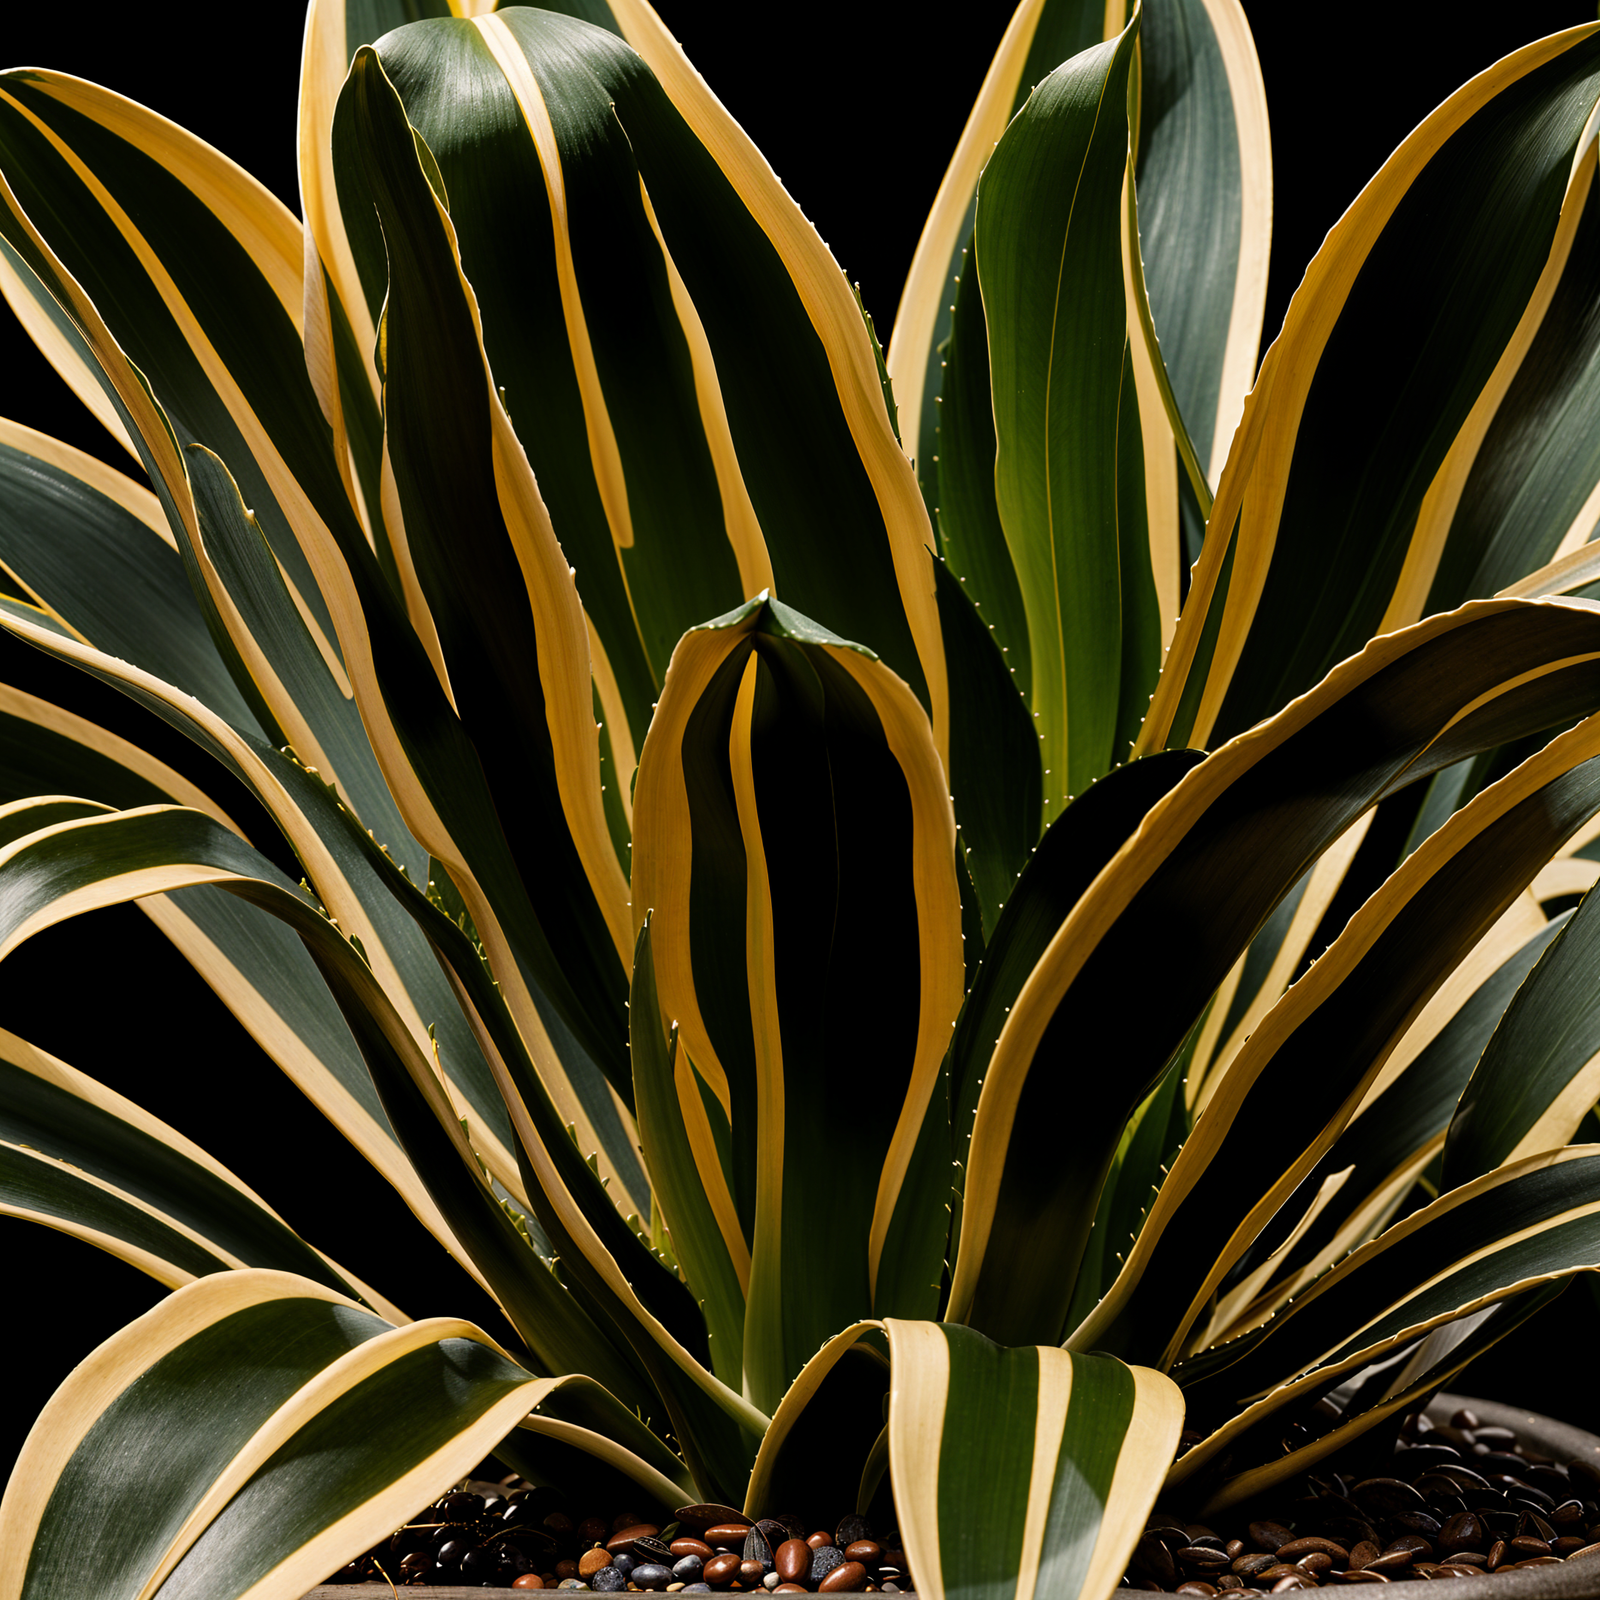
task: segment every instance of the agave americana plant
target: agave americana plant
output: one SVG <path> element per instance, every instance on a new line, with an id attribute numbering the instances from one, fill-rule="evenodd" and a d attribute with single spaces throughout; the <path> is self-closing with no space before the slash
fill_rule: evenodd
<path id="1" fill-rule="evenodd" d="M 1235 1504 L 1396 1416 L 1600 1261 L 1600 1147 L 1573 1142 L 1600 1089 L 1595 911 L 1567 908 L 1600 874 L 1600 500 L 1600 25 L 1530 43 L 1460 89 L 1409 136 L 1327 237 L 1257 374 L 1270 184 L 1261 79 L 1238 0 L 1023 0 L 1005 34 L 925 227 L 887 355 L 828 250 L 644 0 L 497 9 L 469 0 L 313 0 L 306 26 L 298 131 L 304 224 L 218 152 L 120 95 L 53 71 L 0 74 L 0 286 L 30 335 L 138 466 L 127 476 L 17 422 L 0 422 L 0 619 L 11 634 L 119 689 L 200 744 L 261 800 L 304 872 L 285 877 L 209 796 L 127 740 L 19 691 L 4 690 L 0 954 L 62 918 L 133 899 L 501 1309 L 516 1341 L 403 1309 L 298 1236 L 220 1163 L 80 1069 L 0 1034 L 0 1207 L 101 1245 L 176 1291 L 92 1354 L 45 1407 L 0 1506 L 0 1597 L 204 1595 L 298 1596 L 494 1451 L 532 1477 L 656 1502 L 844 1508 L 890 1495 L 920 1594 L 1108 1594 L 1153 1504 Z"/>

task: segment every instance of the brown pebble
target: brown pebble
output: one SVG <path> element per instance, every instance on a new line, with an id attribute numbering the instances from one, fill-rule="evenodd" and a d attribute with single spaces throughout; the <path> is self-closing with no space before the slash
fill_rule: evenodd
<path id="1" fill-rule="evenodd" d="M 1289 1542 L 1294 1536 L 1291 1530 L 1278 1523 L 1268 1520 L 1250 1522 L 1247 1529 L 1250 1539 L 1263 1550 L 1274 1551 L 1282 1544 Z"/>
<path id="2" fill-rule="evenodd" d="M 611 1535 L 606 1542 L 606 1549 L 612 1553 L 630 1552 L 634 1540 L 643 1537 L 656 1537 L 660 1531 L 658 1525 L 646 1522 L 633 1524 Z"/>
<path id="3" fill-rule="evenodd" d="M 833 1541 L 832 1535 L 823 1531 L 816 1531 L 807 1536 L 805 1542 L 813 1549 L 833 1546 Z"/>
<path id="4" fill-rule="evenodd" d="M 856 1561 L 868 1567 L 878 1566 L 882 1557 L 882 1549 L 876 1542 L 868 1539 L 862 1539 L 853 1542 L 844 1548 L 844 1552 L 847 1561 Z"/>
<path id="5" fill-rule="evenodd" d="M 1384 1557 L 1397 1552 L 1407 1552 L 1413 1559 L 1432 1560 L 1435 1553 L 1435 1547 L 1428 1539 L 1416 1534 L 1407 1533 L 1396 1537 L 1385 1548 L 1383 1553 Z"/>
<path id="6" fill-rule="evenodd" d="M 1442 1526 L 1438 1541 L 1438 1547 L 1441 1555 L 1449 1555 L 1459 1550 L 1481 1548 L 1487 1544 L 1486 1530 L 1480 1518 L 1474 1512 L 1464 1511 L 1451 1516 Z"/>
<path id="7" fill-rule="evenodd" d="M 1390 1526 L 1407 1534 L 1418 1535 L 1431 1540 L 1438 1535 L 1441 1525 L 1440 1519 L 1422 1510 L 1392 1514 L 1389 1518 Z"/>
<path id="8" fill-rule="evenodd" d="M 586 1579 L 611 1564 L 611 1553 L 603 1548 L 595 1548 L 584 1552 L 578 1560 L 577 1576 Z"/>
<path id="9" fill-rule="evenodd" d="M 1351 1570 L 1359 1570 L 1365 1568 L 1381 1553 L 1378 1545 L 1370 1540 L 1362 1540 L 1353 1545 L 1349 1552 L 1348 1565 Z"/>
<path id="10" fill-rule="evenodd" d="M 1257 1552 L 1243 1554 L 1232 1563 L 1232 1572 L 1242 1576 L 1255 1576 L 1278 1564 L 1276 1555 L 1268 1552 Z"/>
<path id="11" fill-rule="evenodd" d="M 738 1571 L 739 1579 L 746 1584 L 759 1585 L 765 1575 L 766 1569 L 764 1565 L 759 1559 L 741 1559 Z"/>
<path id="12" fill-rule="evenodd" d="M 612 1530 L 607 1525 L 603 1518 L 591 1516 L 583 1519 L 576 1525 L 575 1530 L 581 1542 L 587 1546 L 600 1543 L 606 1539 Z"/>
<path id="13" fill-rule="evenodd" d="M 865 1585 L 867 1578 L 866 1568 L 860 1563 L 847 1561 L 836 1568 L 820 1581 L 817 1593 L 853 1592 L 861 1590 Z"/>
<path id="14" fill-rule="evenodd" d="M 784 1582 L 776 1586 L 771 1592 L 776 1594 L 793 1593 L 809 1593 L 802 1583 Z"/>
<path id="15" fill-rule="evenodd" d="M 718 1503 L 699 1503 L 678 1508 L 674 1514 L 677 1520 L 692 1527 L 703 1528 L 722 1523 L 744 1521 L 743 1513 L 737 1508 Z M 614 1531 L 629 1524 L 621 1521 L 613 1523 Z M 642 1520 L 636 1515 L 630 1518 L 631 1523 Z"/>
<path id="16" fill-rule="evenodd" d="M 542 1589 L 546 1586 L 539 1574 L 527 1573 L 519 1576 L 512 1581 L 512 1587 L 526 1589 Z"/>
<path id="17" fill-rule="evenodd" d="M 1345 1564 L 1349 1559 L 1349 1551 L 1331 1540 L 1315 1536 L 1293 1538 L 1279 1546 L 1276 1553 L 1280 1561 L 1299 1562 L 1301 1558 L 1314 1552 L 1329 1555 L 1331 1564 Z"/>
<path id="18" fill-rule="evenodd" d="M 782 1583 L 802 1582 L 808 1575 L 812 1559 L 812 1548 L 804 1539 L 792 1538 L 780 1544 L 773 1553 L 775 1568 Z"/>
<path id="19" fill-rule="evenodd" d="M 573 1525 L 571 1518 L 565 1512 L 555 1511 L 546 1515 L 543 1519 L 542 1525 L 548 1531 L 555 1534 L 559 1534 L 572 1531 Z"/>
<path id="20" fill-rule="evenodd" d="M 1176 1582 L 1176 1570 L 1172 1553 L 1164 1542 L 1153 1534 L 1147 1533 L 1138 1541 L 1131 1559 L 1131 1567 L 1141 1575 L 1151 1579 L 1164 1588 Z"/>
<path id="21" fill-rule="evenodd" d="M 1557 1536 L 1553 1527 L 1535 1512 L 1525 1511 L 1520 1518 L 1517 1529 L 1517 1537 L 1533 1537 L 1552 1543 Z"/>
<path id="22" fill-rule="evenodd" d="M 741 1547 L 752 1526 L 748 1522 L 736 1523 L 729 1521 L 706 1527 L 701 1536 L 706 1543 L 715 1547 Z"/>
<path id="23" fill-rule="evenodd" d="M 726 1552 L 715 1556 L 704 1564 L 702 1575 L 703 1580 L 713 1586 L 730 1582 L 738 1575 L 742 1557 L 736 1553 Z"/>
<path id="24" fill-rule="evenodd" d="M 1351 1488 L 1349 1497 L 1369 1516 L 1382 1517 L 1422 1512 L 1425 1504 L 1422 1493 L 1410 1484 L 1391 1477 L 1377 1477 L 1364 1480 Z"/>
<path id="25" fill-rule="evenodd" d="M 578 1577 L 578 1562 L 571 1559 L 566 1559 L 556 1563 L 554 1574 L 558 1581 Z"/>
<path id="26" fill-rule="evenodd" d="M 712 1547 L 699 1539 L 687 1536 L 681 1536 L 672 1540 L 668 1547 L 673 1557 L 680 1560 L 687 1555 L 698 1555 L 702 1561 L 709 1560 L 714 1554 Z"/>

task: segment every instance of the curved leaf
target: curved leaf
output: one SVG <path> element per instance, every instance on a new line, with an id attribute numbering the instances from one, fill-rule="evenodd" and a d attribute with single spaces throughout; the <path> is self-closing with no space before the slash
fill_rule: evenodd
<path id="1" fill-rule="evenodd" d="M 1165 1181 L 1119 1280 L 1073 1339 L 1138 1352 L 1167 1370 L 1204 1304 L 1271 1214 L 1288 1199 L 1336 1138 L 1427 1001 L 1521 892 L 1562 841 L 1600 808 L 1600 719 L 1588 719 L 1477 798 L 1418 849 L 1356 915 L 1310 971 L 1268 1014 L 1226 1072 Z M 1250 1177 L 1242 1183 L 1237 1166 L 1240 1151 L 1251 1150 Z M 1284 1127 L 1280 1108 L 1291 1095 L 1296 1108 L 1292 1129 Z"/>
<path id="2" fill-rule="evenodd" d="M 1058 929 L 1007 1018 L 984 1074 L 972 1138 L 949 1315 L 993 1334 L 1060 1339 L 1087 1222 L 1128 1115 L 1149 1093 L 1240 953 L 1313 860 L 1385 793 L 1517 732 L 1564 721 L 1597 703 L 1600 616 L 1577 609 L 1512 612 L 1518 601 L 1481 602 L 1378 640 L 1286 710 L 1207 759 L 1158 803 Z M 1125 1021 L 1114 1071 L 1088 1047 L 1107 991 L 1166 941 L 1181 936 L 1183 956 Z M 1063 1083 L 1069 1085 L 1079 1160 L 1064 1165 L 1049 1155 Z M 1006 1270 L 1000 1263 L 1022 1251 L 1044 1251 L 1058 1264 L 1048 1283 Z M 1204 928 L 1203 939 L 1175 932 Z"/>
<path id="3" fill-rule="evenodd" d="M 1118 39 L 1074 58 L 1042 81 L 997 146 L 978 185 L 975 251 L 988 334 L 996 443 L 995 502 L 1020 585 L 1030 654 L 1030 698 L 1041 735 L 1046 818 L 1123 756 L 1155 681 L 1160 651 L 1144 517 L 1143 478 L 1130 494 L 1125 462 L 1141 458 L 1121 266 L 1122 185 L 1129 152 L 1124 102 L 1137 31 L 1133 25 Z"/>
<path id="4" fill-rule="evenodd" d="M 890 1319 L 885 1323 L 894 1365 L 889 1420 L 891 1470 L 903 1539 L 919 1593 L 940 1600 L 947 1594 L 1017 1597 L 1070 1594 L 1098 1600 L 1114 1591 L 1152 1508 L 1183 1420 L 1183 1403 L 1177 1387 L 1162 1375 L 1108 1358 L 1041 1347 L 1002 1349 L 968 1328 Z"/>
<path id="5" fill-rule="evenodd" d="M 1249 400 L 1211 515 L 1205 548 L 1140 745 L 1215 743 L 1272 714 L 1376 633 L 1420 615 L 1420 599 L 1394 611 L 1426 494 L 1524 315 L 1551 252 L 1579 138 L 1600 90 L 1600 42 L 1590 24 L 1511 54 L 1451 97 L 1406 140 L 1337 225 L 1311 265 Z M 1374 405 L 1373 371 L 1384 374 Z"/>
<path id="6" fill-rule="evenodd" d="M 1442 1196 L 1358 1249 L 1265 1327 L 1227 1347 L 1204 1382 L 1184 1385 L 1200 1416 L 1215 1416 L 1218 1399 L 1253 1401 L 1173 1466 L 1174 1479 L 1183 1481 L 1268 1413 L 1402 1348 L 1428 1330 L 1532 1287 L 1580 1271 L 1600 1269 L 1600 1155 L 1593 1146 L 1572 1146 L 1504 1167 Z"/>
<path id="7" fill-rule="evenodd" d="M 1443 1180 L 1452 1188 L 1506 1163 L 1568 1142 L 1600 1094 L 1600 1009 L 1592 992 L 1600 898 L 1587 895 L 1561 929 L 1508 1006 L 1465 1088 L 1444 1145 Z"/>
<path id="8" fill-rule="evenodd" d="M 131 1600 L 154 1582 L 171 1594 L 253 1593 L 290 1599 L 407 1517 L 465 1471 L 550 1387 L 519 1369 L 470 1324 L 440 1318 L 398 1329 L 327 1289 L 286 1273 L 254 1271 L 211 1276 L 180 1290 L 113 1337 L 68 1378 L 31 1432 L 0 1508 L 0 1538 L 26 1555 L 0 1572 L 0 1593 L 8 1600 L 44 1600 L 90 1564 L 103 1593 Z"/>
<path id="9" fill-rule="evenodd" d="M 63 1229 L 111 1251 L 175 1288 L 200 1273 L 244 1266 L 290 1271 L 342 1293 L 366 1299 L 392 1322 L 407 1319 L 385 1300 L 341 1275 L 234 1175 L 176 1131 L 86 1075 L 10 1033 L 0 1032 L 0 1138 L 10 1154 L 0 1183 L 0 1210 Z M 165 1250 L 151 1250 L 163 1235 L 170 1241 Z"/>

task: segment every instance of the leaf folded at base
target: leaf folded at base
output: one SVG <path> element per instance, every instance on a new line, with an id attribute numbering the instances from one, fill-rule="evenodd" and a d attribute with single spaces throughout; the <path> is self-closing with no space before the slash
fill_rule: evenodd
<path id="1" fill-rule="evenodd" d="M 918 1594 L 932 1600 L 951 1595 L 998 1600 L 1051 1600 L 1059 1595 L 1101 1600 L 1117 1587 L 1175 1449 L 1184 1413 L 1180 1391 L 1166 1376 L 1103 1356 L 1077 1355 L 1049 1347 L 1003 1348 L 962 1326 L 886 1321 L 893 1366 L 889 1416 L 890 1465 L 905 1547 Z"/>

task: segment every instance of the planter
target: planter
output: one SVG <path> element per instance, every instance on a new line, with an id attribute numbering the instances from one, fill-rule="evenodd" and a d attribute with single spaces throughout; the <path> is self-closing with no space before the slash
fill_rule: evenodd
<path id="1" fill-rule="evenodd" d="M 1427 1408 L 1430 1419 L 1442 1424 L 1460 1407 L 1470 1407 L 1484 1424 L 1512 1428 L 1521 1443 L 1562 1463 L 1582 1457 L 1600 1467 L 1600 1437 L 1524 1409 L 1469 1397 L 1441 1393 Z M 1600 1600 L 1600 1556 L 1493 1574 L 1492 1600 Z M 414 1592 L 431 1600 L 524 1600 L 543 1591 L 457 1586 L 421 1586 Z M 304 1600 L 391 1600 L 390 1587 L 380 1584 L 323 1585 L 311 1590 Z M 1437 1599 L 1439 1579 L 1389 1583 L 1383 1586 L 1383 1600 L 1422 1600 L 1430 1594 Z M 1071 1597 L 1039 1596 L 1037 1600 L 1067 1600 Z M 762 1592 L 745 1590 L 753 1600 Z"/>

